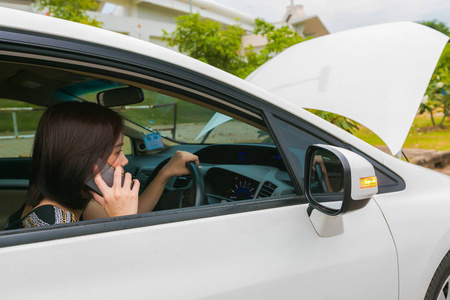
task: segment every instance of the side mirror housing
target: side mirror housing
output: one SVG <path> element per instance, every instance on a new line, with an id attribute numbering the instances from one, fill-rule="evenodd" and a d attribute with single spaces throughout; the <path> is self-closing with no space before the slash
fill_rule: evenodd
<path id="1" fill-rule="evenodd" d="M 315 209 L 329 216 L 337 216 L 353 210 L 359 209 L 365 206 L 373 195 L 378 192 L 377 181 L 374 168 L 368 161 L 359 155 L 348 150 L 337 147 L 326 145 L 312 145 L 307 149 L 305 163 L 305 195 L 310 204 L 311 209 Z"/>
<path id="2" fill-rule="evenodd" d="M 100 92 L 97 95 L 97 100 L 98 104 L 107 107 L 120 106 L 134 104 L 142 102 L 144 99 L 144 95 L 142 89 L 134 87 L 129 86 L 129 87 L 118 88 Z"/>

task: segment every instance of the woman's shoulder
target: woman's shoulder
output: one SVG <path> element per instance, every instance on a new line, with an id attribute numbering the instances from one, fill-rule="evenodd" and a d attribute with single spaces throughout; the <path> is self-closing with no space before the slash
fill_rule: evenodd
<path id="1" fill-rule="evenodd" d="M 43 205 L 34 209 L 22 218 L 14 220 L 8 224 L 6 229 L 29 228 L 39 227 L 60 224 L 75 222 L 77 221 L 74 215 L 70 212 L 53 205 Z"/>
<path id="2" fill-rule="evenodd" d="M 74 215 L 70 212 L 53 205 L 43 205 L 36 208 L 23 218 L 24 228 L 36 227 L 52 225 L 76 222 Z"/>

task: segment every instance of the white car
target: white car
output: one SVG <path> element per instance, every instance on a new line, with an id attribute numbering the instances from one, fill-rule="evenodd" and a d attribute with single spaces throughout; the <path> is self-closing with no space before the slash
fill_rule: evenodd
<path id="1" fill-rule="evenodd" d="M 120 34 L 49 17 L 0 8 L 0 99 L 2 124 L 14 124 L 15 131 L 0 132 L 0 222 L 22 205 L 27 189 L 33 131 L 42 109 L 60 101 L 103 101 L 103 105 L 118 106 L 126 119 L 127 169 L 145 186 L 158 167 L 178 149 L 199 155 L 202 170 L 169 181 L 155 211 L 143 214 L 30 229 L 0 231 L 0 294 L 2 299 L 224 299 L 449 299 L 450 259 L 450 177 L 406 162 L 381 151 L 303 109 L 314 108 L 347 116 L 369 127 L 383 139 L 394 155 L 399 152 L 440 54 L 448 38 L 432 29 L 413 23 L 396 23 L 363 28 L 314 39 L 290 48 L 257 70 L 245 81 L 176 52 Z M 156 143 L 145 143 L 156 136 Z"/>

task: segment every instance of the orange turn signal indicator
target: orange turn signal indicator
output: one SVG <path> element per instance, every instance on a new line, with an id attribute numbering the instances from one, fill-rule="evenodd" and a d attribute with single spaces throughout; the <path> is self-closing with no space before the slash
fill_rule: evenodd
<path id="1" fill-rule="evenodd" d="M 372 176 L 368 177 L 360 178 L 360 189 L 368 188 L 372 188 L 377 186 L 377 180 L 376 176 Z"/>

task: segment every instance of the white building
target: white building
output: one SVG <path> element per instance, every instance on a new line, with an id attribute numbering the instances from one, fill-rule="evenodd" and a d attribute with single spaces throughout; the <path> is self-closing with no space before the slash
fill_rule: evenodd
<path id="1" fill-rule="evenodd" d="M 163 31 L 171 32 L 175 30 L 177 24 L 173 17 L 198 12 L 203 17 L 228 25 L 240 24 L 242 28 L 250 34 L 243 39 L 244 46 L 251 44 L 258 49 L 266 43 L 265 39 L 252 35 L 254 17 L 211 0 L 99 0 L 99 8 L 98 12 L 89 12 L 90 15 L 103 23 L 102 28 L 129 35 L 144 40 L 165 46 L 165 42 L 162 41 Z M 290 24 L 295 31 L 304 36 L 317 36 L 329 34 L 317 16 L 307 16 L 300 4 L 294 7 L 288 7 L 286 13 L 281 22 L 275 25 Z M 45 12 L 39 11 L 33 6 L 34 0 L 0 0 L 0 6 L 44 14 Z"/>
<path id="2" fill-rule="evenodd" d="M 303 37 L 317 37 L 329 34 L 328 30 L 326 28 L 317 15 L 307 15 L 303 9 L 303 5 L 293 5 L 287 7 L 285 15 L 282 17 L 280 22 L 273 24 L 276 26 L 281 26 L 288 25 L 296 32 Z M 267 39 L 259 35 L 250 34 L 243 37 L 243 43 L 245 50 L 250 44 L 257 51 L 262 49 L 267 43 Z"/>
<path id="3" fill-rule="evenodd" d="M 171 32 L 176 29 L 176 22 L 174 18 L 181 15 L 189 14 L 192 8 L 193 13 L 199 13 L 202 17 L 217 21 L 225 25 L 231 25 L 240 24 L 247 32 L 253 29 L 254 18 L 251 16 L 210 0 L 192 0 L 192 5 L 191 7 L 188 0 L 139 0 L 135 1 L 121 0 L 109 0 L 108 2 L 100 1 L 102 13 L 95 13 L 96 18 L 103 22 L 103 28 L 126 34 L 155 43 L 166 45 L 161 40 L 164 31 Z M 114 10 L 109 9 L 115 6 Z"/>

